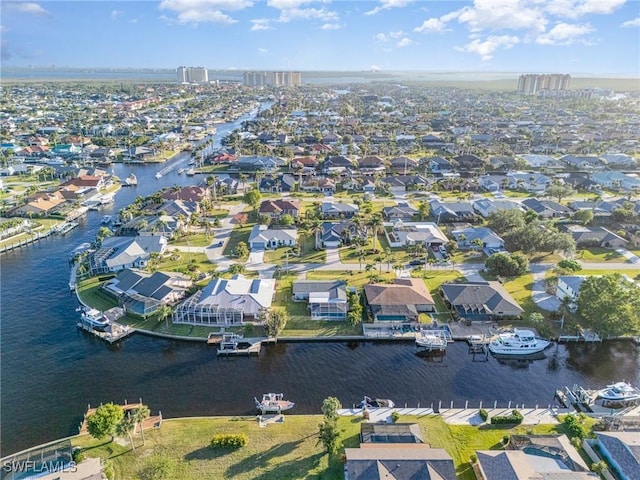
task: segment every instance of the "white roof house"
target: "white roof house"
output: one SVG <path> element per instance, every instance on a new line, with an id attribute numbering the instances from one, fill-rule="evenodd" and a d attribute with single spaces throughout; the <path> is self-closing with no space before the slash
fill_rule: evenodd
<path id="1" fill-rule="evenodd" d="M 261 249 L 270 248 L 274 249 L 280 246 L 296 246 L 298 233 L 296 228 L 288 229 L 272 229 L 265 225 L 255 225 L 249 237 L 249 247 L 252 249 Z"/>

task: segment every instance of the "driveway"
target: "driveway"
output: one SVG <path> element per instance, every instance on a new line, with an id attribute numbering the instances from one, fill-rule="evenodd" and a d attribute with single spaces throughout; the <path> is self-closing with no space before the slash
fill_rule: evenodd
<path id="1" fill-rule="evenodd" d="M 258 250 L 252 250 L 249 255 L 249 257 L 247 261 L 247 265 L 260 265 L 264 263 L 264 257 L 265 251 L 262 249 Z"/>
<path id="2" fill-rule="evenodd" d="M 540 308 L 547 311 L 558 311 L 561 301 L 554 295 L 548 294 L 545 290 L 545 281 L 546 273 L 549 269 L 553 268 L 553 264 L 531 264 L 530 267 L 534 282 L 532 286 L 532 298 L 535 304 Z"/>
<path id="3" fill-rule="evenodd" d="M 636 264 L 640 263 L 640 257 L 639 257 L 625 248 L 620 247 L 615 249 L 616 252 L 622 255 L 631 263 Z"/>
<path id="4" fill-rule="evenodd" d="M 329 265 L 338 265 L 342 263 L 339 256 L 339 248 L 337 247 L 327 247 L 326 250 L 326 264 Z"/>

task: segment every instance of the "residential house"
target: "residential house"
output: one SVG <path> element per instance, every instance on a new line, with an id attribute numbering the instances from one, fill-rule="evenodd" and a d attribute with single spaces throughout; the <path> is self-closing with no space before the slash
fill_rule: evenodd
<path id="1" fill-rule="evenodd" d="M 173 317 L 173 323 L 182 324 L 217 326 L 238 326 L 250 322 L 262 322 L 264 313 L 271 307 L 275 292 L 275 279 L 250 279 L 240 275 L 236 275 L 229 279 L 213 278 L 209 284 L 176 307 Z"/>
<path id="2" fill-rule="evenodd" d="M 192 215 L 197 214 L 200 210 L 199 203 L 192 201 L 176 199 L 177 200 L 169 200 L 160 205 L 156 210 L 159 214 L 173 217 L 177 217 L 181 216 L 188 220 Z"/>
<path id="3" fill-rule="evenodd" d="M 270 228 L 266 225 L 254 225 L 248 240 L 250 249 L 254 250 L 275 249 L 282 246 L 287 246 L 291 247 L 297 245 L 297 229 L 293 228 L 289 229 L 282 229 Z"/>
<path id="4" fill-rule="evenodd" d="M 431 448 L 427 445 L 413 445 L 409 448 L 402 444 L 380 444 L 375 446 L 368 444 L 366 448 L 345 448 L 345 479 L 352 480 L 404 480 L 408 479 L 433 480 L 457 480 L 453 459 L 444 449 Z"/>
<path id="5" fill-rule="evenodd" d="M 354 204 L 343 203 L 333 202 L 322 202 L 320 208 L 320 212 L 323 219 L 347 219 L 351 218 L 359 212 L 359 207 Z"/>
<path id="6" fill-rule="evenodd" d="M 162 198 L 167 199 L 172 199 L 198 203 L 210 196 L 210 192 L 209 188 L 199 186 L 195 186 L 188 186 L 175 188 L 171 188 L 162 192 Z"/>
<path id="7" fill-rule="evenodd" d="M 469 227 L 452 231 L 451 233 L 454 237 L 460 249 L 485 249 L 491 252 L 494 250 L 504 250 L 504 240 L 491 229 L 486 227 Z"/>
<path id="8" fill-rule="evenodd" d="M 636 192 L 640 191 L 640 178 L 617 171 L 606 171 L 604 172 L 595 172 L 590 175 L 590 179 L 601 188 L 606 188 L 612 190 L 620 190 L 628 192 Z"/>
<path id="9" fill-rule="evenodd" d="M 93 275 L 109 272 L 115 272 L 129 268 L 145 268 L 152 253 L 156 253 L 161 254 L 167 249 L 167 238 L 161 235 L 155 236 L 149 236 L 125 237 L 118 236 L 108 237 L 103 240 L 101 246 L 90 256 L 90 273 Z"/>
<path id="10" fill-rule="evenodd" d="M 155 159 L 155 150 L 147 147 L 139 146 L 131 147 L 122 152 L 124 162 L 140 162 L 149 161 Z"/>
<path id="11" fill-rule="evenodd" d="M 241 169 L 250 170 L 259 170 L 272 171 L 284 165 L 286 163 L 282 159 L 272 156 L 240 156 L 235 164 Z"/>
<path id="12" fill-rule="evenodd" d="M 590 170 L 602 169 L 604 165 L 602 161 L 599 157 L 589 156 L 563 155 L 559 160 L 565 164 L 569 168 L 574 168 Z"/>
<path id="13" fill-rule="evenodd" d="M 432 183 L 425 177 L 418 175 L 399 175 L 395 176 L 387 176 L 380 181 L 388 186 L 390 193 L 396 196 L 404 195 L 407 191 L 416 189 L 430 185 Z"/>
<path id="14" fill-rule="evenodd" d="M 580 288 L 586 277 L 577 275 L 560 275 L 556 278 L 558 279 L 556 291 L 556 297 L 561 301 L 568 297 L 574 306 L 578 299 Z"/>
<path id="15" fill-rule="evenodd" d="M 288 199 L 263 200 L 258 210 L 260 215 L 264 215 L 276 220 L 280 219 L 285 215 L 289 215 L 295 218 L 299 217 L 301 209 L 301 203 L 299 200 L 286 198 Z"/>
<path id="16" fill-rule="evenodd" d="M 527 198 L 520 203 L 529 210 L 534 211 L 540 218 L 558 218 L 571 216 L 572 212 L 571 209 L 557 202 L 549 200 L 539 200 L 536 198 Z"/>
<path id="17" fill-rule="evenodd" d="M 524 154 L 519 156 L 526 162 L 529 167 L 534 168 L 549 168 L 547 169 L 556 168 L 562 166 L 561 162 L 557 159 L 548 155 L 534 154 Z"/>
<path id="18" fill-rule="evenodd" d="M 303 191 L 314 191 L 321 192 L 325 194 L 331 194 L 335 193 L 336 188 L 336 184 L 333 180 L 329 178 L 324 178 L 308 177 L 303 179 L 300 189 Z"/>
<path id="19" fill-rule="evenodd" d="M 487 198 L 483 198 L 474 201 L 472 205 L 474 210 L 483 217 L 486 218 L 493 213 L 500 210 L 522 210 L 521 206 L 517 203 L 509 200 L 499 200 Z"/>
<path id="20" fill-rule="evenodd" d="M 408 246 L 420 244 L 430 247 L 436 250 L 441 246 L 447 244 L 449 241 L 446 236 L 434 222 L 405 222 L 398 220 L 393 224 L 391 233 L 387 233 L 389 242 L 394 246 Z"/>
<path id="21" fill-rule="evenodd" d="M 355 168 L 353 163 L 347 158 L 343 156 L 327 156 L 322 165 L 322 172 L 325 174 L 329 174 L 333 172 L 341 173 L 347 171 L 351 171 Z"/>
<path id="22" fill-rule="evenodd" d="M 98 176 L 84 175 L 80 175 L 77 177 L 69 180 L 65 182 L 59 186 L 64 187 L 71 185 L 76 187 L 89 188 L 93 188 L 99 190 L 109 187 L 112 183 L 111 176 Z"/>
<path id="23" fill-rule="evenodd" d="M 425 442 L 420 426 L 414 423 L 379 423 L 361 422 L 360 443 L 370 446 L 382 444 L 424 444 Z"/>
<path id="24" fill-rule="evenodd" d="M 149 273 L 144 271 L 132 269 L 124 269 L 115 277 L 107 282 L 102 288 L 117 298 L 124 306 L 126 311 L 145 317 L 154 314 L 160 306 L 174 304 L 182 300 L 193 283 L 190 277 L 181 273 L 173 272 L 166 273 L 160 272 Z"/>
<path id="25" fill-rule="evenodd" d="M 484 190 L 490 192 L 498 192 L 505 189 L 509 187 L 509 179 L 506 175 L 496 174 L 487 174 L 479 177 L 478 180 L 478 186 Z"/>
<path id="26" fill-rule="evenodd" d="M 383 159 L 378 156 L 371 155 L 373 156 L 367 156 L 359 159 L 357 163 L 358 163 L 358 170 L 363 173 L 372 173 L 381 172 L 385 171 L 385 165 Z"/>
<path id="27" fill-rule="evenodd" d="M 596 226 L 590 227 L 572 224 L 570 225 L 564 225 L 563 229 L 573 237 L 577 245 L 584 246 L 597 246 L 605 248 L 616 248 L 626 246 L 627 242 L 625 239 L 605 228 Z"/>
<path id="28" fill-rule="evenodd" d="M 505 450 L 498 450 L 476 451 L 478 480 L 517 480 L 550 479 L 565 480 L 598 480 L 599 476 L 591 471 L 569 440 L 566 435 L 511 435 L 509 442 Z"/>
<path id="29" fill-rule="evenodd" d="M 499 282 L 493 281 L 475 282 L 442 284 L 441 289 L 442 295 L 447 305 L 453 312 L 456 317 L 469 321 L 491 321 L 509 317 L 516 317 L 521 315 L 524 311 L 520 306 Z"/>
<path id="30" fill-rule="evenodd" d="M 638 164 L 638 160 L 628 155 L 624 154 L 604 154 L 600 157 L 606 162 L 609 167 L 614 167 L 635 168 Z"/>
<path id="31" fill-rule="evenodd" d="M 609 465 L 615 476 L 621 480 L 636 480 L 640 478 L 640 434 L 636 431 L 621 432 L 615 431 L 609 432 L 595 432 L 596 440 L 586 440 L 593 450 Z"/>
<path id="32" fill-rule="evenodd" d="M 317 157 L 313 156 L 305 156 L 303 157 L 296 157 L 291 160 L 290 164 L 293 169 L 301 171 L 304 173 L 315 173 L 318 165 Z"/>
<path id="33" fill-rule="evenodd" d="M 345 221 L 339 223 L 323 222 L 316 231 L 315 238 L 315 242 L 316 248 L 339 247 L 345 244 L 350 244 L 354 238 L 366 238 L 367 235 L 365 227 L 360 227 L 353 222 L 349 221 Z"/>
<path id="34" fill-rule="evenodd" d="M 418 214 L 418 210 L 412 207 L 406 202 L 399 202 L 396 206 L 383 207 L 382 214 L 385 220 L 393 221 L 397 220 L 408 221 L 412 221 L 414 216 Z"/>
<path id="35" fill-rule="evenodd" d="M 429 201 L 431 217 L 437 220 L 437 224 L 443 223 L 460 222 L 475 222 L 478 218 L 471 202 L 443 202 L 438 199 Z"/>
<path id="36" fill-rule="evenodd" d="M 295 183 L 295 179 L 293 175 L 289 174 L 284 174 L 277 177 L 266 177 L 261 179 L 259 186 L 259 190 L 262 192 L 269 192 L 273 193 L 278 192 L 290 192 L 294 190 Z"/>
<path id="37" fill-rule="evenodd" d="M 37 193 L 28 197 L 25 204 L 17 207 L 15 207 L 8 211 L 8 216 L 26 216 L 30 215 L 41 216 L 46 216 L 56 212 L 66 201 L 61 192 L 58 191 L 54 192 L 43 192 Z"/>
<path id="38" fill-rule="evenodd" d="M 551 178 L 543 174 L 535 172 L 510 172 L 506 174 L 508 181 L 508 188 L 513 189 L 524 190 L 529 192 L 538 193 L 544 193 L 546 189 L 552 182 Z"/>
<path id="39" fill-rule="evenodd" d="M 397 172 L 401 172 L 406 175 L 407 173 L 412 171 L 418 167 L 418 162 L 415 160 L 404 156 L 396 157 L 390 160 L 390 168 Z"/>
<path id="40" fill-rule="evenodd" d="M 424 312 L 433 312 L 435 308 L 435 303 L 426 285 L 422 279 L 414 278 L 395 278 L 393 284 L 365 284 L 364 289 L 367 304 L 373 317 L 374 322 L 388 322 L 392 321 L 403 322 L 417 322 L 419 313 Z"/>
<path id="41" fill-rule="evenodd" d="M 469 154 L 464 154 L 456 156 L 452 160 L 452 164 L 456 166 L 458 170 L 472 171 L 473 170 L 484 170 L 488 164 L 484 160 L 479 157 L 475 155 Z"/>
<path id="42" fill-rule="evenodd" d="M 429 157 L 421 159 L 421 163 L 426 162 L 431 172 L 437 176 L 441 176 L 447 174 L 453 173 L 453 167 L 451 163 L 445 158 L 435 156 L 437 157 Z"/>
<path id="43" fill-rule="evenodd" d="M 345 280 L 324 281 L 306 280 L 297 280 L 292 283 L 293 301 L 307 301 L 311 318 L 315 320 L 335 320 L 339 321 L 346 320 L 348 310 L 347 289 Z"/>

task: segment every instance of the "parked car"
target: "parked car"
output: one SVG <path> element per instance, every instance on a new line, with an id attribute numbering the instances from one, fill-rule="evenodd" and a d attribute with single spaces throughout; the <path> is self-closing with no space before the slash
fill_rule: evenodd
<path id="1" fill-rule="evenodd" d="M 411 260 L 408 264 L 408 266 L 416 266 L 425 265 L 426 263 L 427 262 L 423 259 L 413 259 L 415 260 Z"/>
<path id="2" fill-rule="evenodd" d="M 222 247 L 224 243 L 223 241 L 220 241 L 214 244 L 211 244 L 210 248 Z"/>

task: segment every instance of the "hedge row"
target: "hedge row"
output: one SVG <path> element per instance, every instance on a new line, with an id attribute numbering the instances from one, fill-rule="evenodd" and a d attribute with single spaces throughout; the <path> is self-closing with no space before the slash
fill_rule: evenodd
<path id="1" fill-rule="evenodd" d="M 220 448 L 237 448 L 245 446 L 248 442 L 248 438 L 246 434 L 243 433 L 239 434 L 218 434 L 214 436 L 211 442 L 210 446 L 215 449 Z"/>
<path id="2" fill-rule="evenodd" d="M 488 412 L 484 409 L 480 409 L 478 413 L 482 420 L 485 421 L 488 419 Z"/>
<path id="3" fill-rule="evenodd" d="M 491 424 L 520 424 L 523 419 L 523 415 L 517 410 L 513 410 L 510 415 L 497 416 L 491 417 Z"/>

